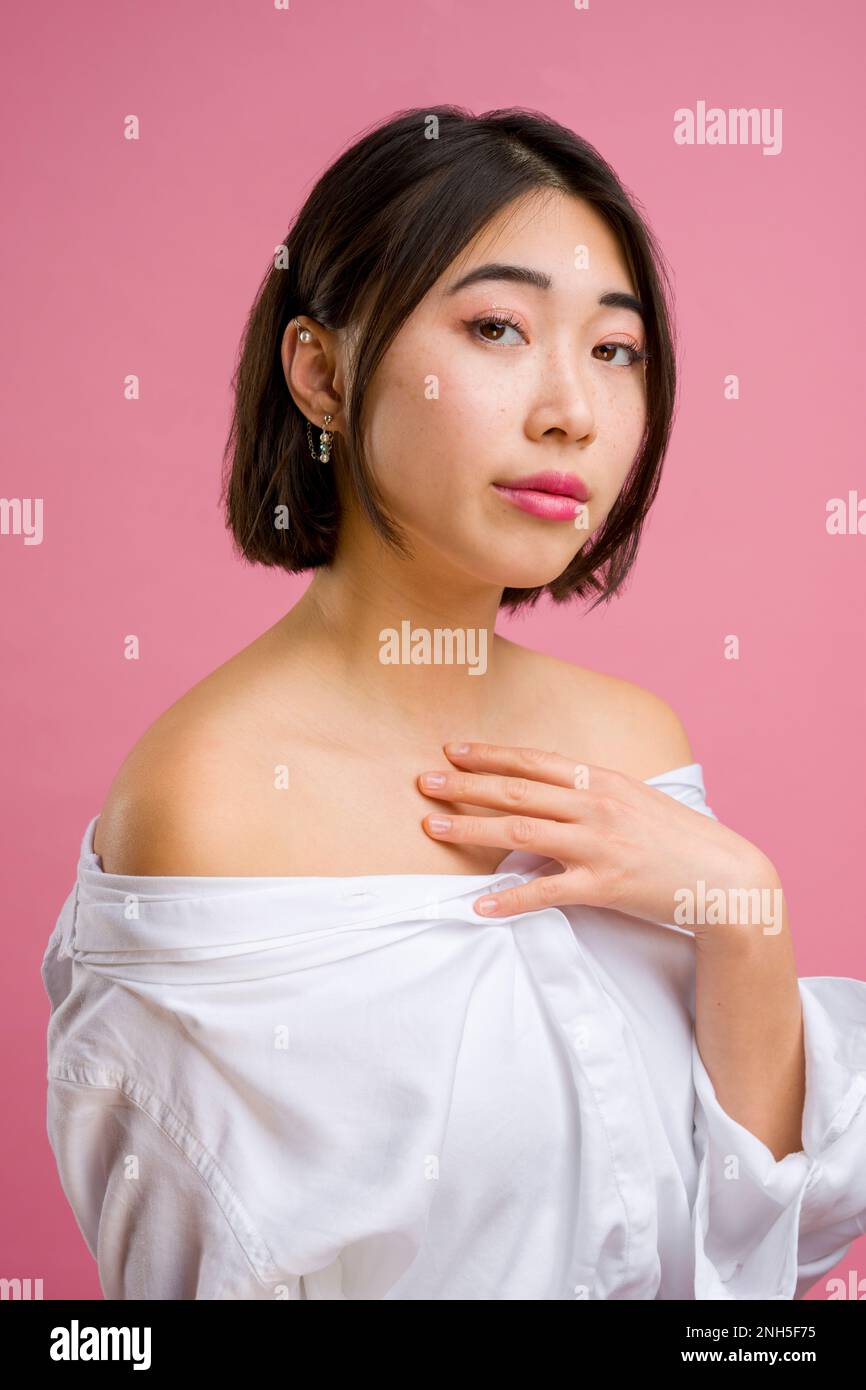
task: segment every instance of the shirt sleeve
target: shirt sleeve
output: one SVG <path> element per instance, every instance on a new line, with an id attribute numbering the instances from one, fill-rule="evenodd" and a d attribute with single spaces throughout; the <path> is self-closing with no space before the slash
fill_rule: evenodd
<path id="1" fill-rule="evenodd" d="M 844 1256 L 852 1241 L 866 1231 L 866 982 L 842 977 L 817 977 L 798 980 L 803 1010 L 806 1069 L 806 1088 L 802 1134 L 803 1149 L 777 1161 L 764 1143 L 726 1113 L 720 1105 L 692 1034 L 692 1066 L 696 1093 L 695 1145 L 699 1168 L 693 1223 L 696 1299 L 798 1299 Z"/>
<path id="2" fill-rule="evenodd" d="M 208 1183 L 205 1154 L 199 1167 L 188 1152 L 194 1141 L 186 1132 L 182 1145 L 119 1087 L 77 1082 L 50 1076 L 48 1096 L 48 1132 L 62 1185 L 88 1247 L 97 1262 L 104 1298 L 112 1300 L 232 1300 L 296 1299 L 305 1297 L 299 1278 L 263 1279 L 237 1211 Z"/>

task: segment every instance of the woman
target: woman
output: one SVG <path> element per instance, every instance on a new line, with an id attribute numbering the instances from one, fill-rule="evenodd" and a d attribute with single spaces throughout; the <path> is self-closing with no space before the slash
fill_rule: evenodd
<path id="1" fill-rule="evenodd" d="M 404 113 L 366 134 L 319 179 L 259 290 L 240 355 L 224 497 L 234 543 L 248 561 L 315 573 L 303 597 L 279 622 L 174 704 L 137 743 L 85 833 L 76 881 L 47 949 L 43 972 L 53 1009 L 49 1035 L 49 1132 L 63 1183 L 110 1298 L 601 1299 L 800 1298 L 866 1226 L 864 1070 L 854 1046 L 866 1020 L 866 983 L 845 979 L 798 980 L 781 882 L 766 854 L 714 818 L 682 723 L 667 703 L 640 687 L 535 653 L 494 633 L 498 610 L 615 594 L 632 564 L 670 434 L 676 371 L 661 256 L 634 205 L 599 154 L 566 128 L 520 109 L 475 116 L 444 107 Z"/>

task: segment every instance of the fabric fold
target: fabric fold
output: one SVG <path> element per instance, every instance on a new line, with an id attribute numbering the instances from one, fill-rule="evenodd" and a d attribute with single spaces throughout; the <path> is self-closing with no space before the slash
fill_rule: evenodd
<path id="1" fill-rule="evenodd" d="M 694 1214 L 697 1299 L 797 1299 L 838 1261 L 847 1246 L 866 1230 L 866 982 L 842 977 L 811 977 L 798 980 L 803 1011 L 806 1081 L 801 1150 L 777 1161 L 768 1147 L 721 1108 L 693 1036 L 692 1059 L 696 1094 L 695 1137 L 700 1176 Z"/>

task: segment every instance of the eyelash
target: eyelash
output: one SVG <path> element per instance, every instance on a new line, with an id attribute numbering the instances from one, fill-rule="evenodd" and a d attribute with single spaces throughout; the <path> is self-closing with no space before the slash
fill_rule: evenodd
<path id="1" fill-rule="evenodd" d="M 474 328 L 489 325 L 513 327 L 523 334 L 521 322 L 507 312 L 493 316 L 488 315 L 469 321 L 469 327 Z M 631 359 L 628 366 L 635 366 L 646 362 L 649 358 L 649 354 L 639 349 L 633 343 L 609 342 L 597 345 L 624 349 L 629 353 Z M 496 344 L 489 343 L 490 347 Z"/>

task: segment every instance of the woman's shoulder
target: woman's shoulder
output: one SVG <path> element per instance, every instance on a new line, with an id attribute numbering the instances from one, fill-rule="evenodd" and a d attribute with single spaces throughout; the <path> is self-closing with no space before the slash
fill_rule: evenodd
<path id="1" fill-rule="evenodd" d="M 96 824 L 93 845 L 105 872 L 135 875 L 197 874 L 197 857 L 203 847 L 208 825 L 212 825 L 222 803 L 222 788 L 227 774 L 226 761 L 236 754 L 222 734 L 219 722 L 183 717 L 175 710 L 170 720 L 164 714 L 138 740 L 117 771 L 107 793 Z"/>
<path id="2" fill-rule="evenodd" d="M 548 738 L 557 736 L 562 747 L 551 742 L 550 751 L 576 752 L 588 763 L 616 770 L 643 780 L 694 762 L 694 755 L 684 724 L 673 706 L 659 694 L 625 678 L 584 667 L 546 653 L 541 653 L 509 643 L 516 669 L 520 671 L 527 690 L 543 691 L 550 713 Z"/>
<path id="3" fill-rule="evenodd" d="M 254 777 L 258 754 L 255 734 L 261 715 L 261 691 L 256 689 L 242 652 L 201 680 L 163 712 L 138 739 L 114 775 L 98 818 L 92 844 L 105 872 L 135 875 L 197 875 L 210 873 L 227 845 L 226 837 L 244 816 L 246 790 Z"/>

